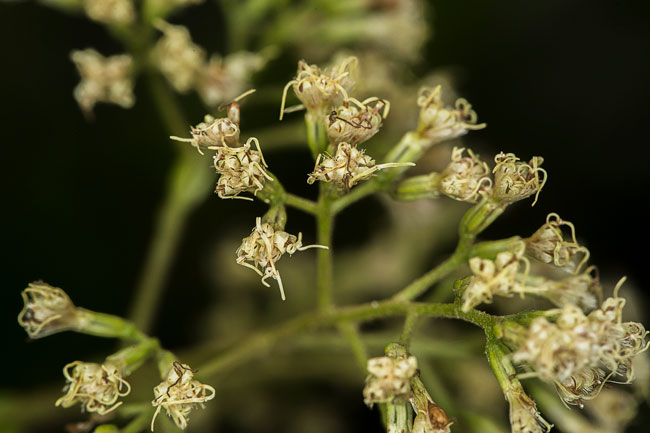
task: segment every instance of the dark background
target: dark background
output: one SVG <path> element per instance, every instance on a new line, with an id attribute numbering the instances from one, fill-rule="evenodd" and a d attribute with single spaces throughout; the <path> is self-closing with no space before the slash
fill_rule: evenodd
<path id="1" fill-rule="evenodd" d="M 137 104 L 131 111 L 99 104 L 95 123 L 86 123 L 71 94 L 79 78 L 68 58 L 70 50 L 93 46 L 103 53 L 118 53 L 121 48 L 95 23 L 31 3 L 0 3 L 0 114 L 2 151 L 1 305 L 4 342 L 13 356 L 0 357 L 2 375 L 2 388 L 25 389 L 55 377 L 73 349 L 77 357 L 108 347 L 106 342 L 81 336 L 63 335 L 29 344 L 14 319 L 21 307 L 19 292 L 29 282 L 39 278 L 72 291 L 77 305 L 124 315 L 151 235 L 153 217 L 164 191 L 165 177 L 174 153 L 147 93 L 136 86 Z M 535 209 L 523 204 L 512 207 L 487 234 L 494 238 L 534 232 L 548 212 L 555 211 L 575 224 L 603 275 L 628 275 L 630 285 L 641 289 L 642 312 L 647 307 L 648 191 L 648 104 L 650 71 L 648 33 L 650 3 L 643 1 L 456 1 L 432 1 L 433 39 L 427 44 L 424 62 L 415 71 L 444 67 L 456 74 L 459 93 L 469 99 L 489 128 L 469 137 L 469 144 L 498 151 L 512 151 L 525 158 L 537 153 L 544 156 L 549 178 Z M 185 292 L 185 297 L 168 296 L 163 312 L 186 305 L 198 316 L 202 307 L 193 301 L 204 297 L 206 283 L 197 278 L 196 263 L 210 238 L 205 232 L 226 226 L 242 206 L 227 208 L 216 199 L 206 201 L 191 219 L 167 285 L 167 294 Z M 218 12 L 212 2 L 200 7 L 207 13 L 181 17 L 198 33 L 219 35 L 220 30 L 204 17 Z M 156 332 L 170 348 L 194 341 L 165 321 L 159 321 Z M 374 202 L 366 201 L 355 210 L 373 223 L 366 210 Z M 186 99 L 191 119 L 199 117 Z M 292 155 L 274 156 L 277 165 Z M 262 208 L 258 203 L 247 213 L 258 214 Z M 285 67 L 290 78 L 294 64 Z M 218 41 L 209 49 L 219 50 Z"/>

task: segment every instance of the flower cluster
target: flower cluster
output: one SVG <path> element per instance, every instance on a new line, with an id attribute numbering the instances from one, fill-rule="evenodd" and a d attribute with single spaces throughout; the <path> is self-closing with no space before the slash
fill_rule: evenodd
<path id="1" fill-rule="evenodd" d="M 526 254 L 545 263 L 552 263 L 558 267 L 564 268 L 575 273 L 579 273 L 583 265 L 588 261 L 590 253 L 588 249 L 578 244 L 576 238 L 574 225 L 570 222 L 562 220 L 557 213 L 551 213 L 547 216 L 546 223 L 539 228 L 535 233 L 525 240 L 526 244 Z M 562 226 L 566 226 L 569 230 L 569 237 L 565 236 L 562 232 Z M 577 258 L 581 258 L 576 265 Z"/>
<path id="2" fill-rule="evenodd" d="M 598 307 L 602 299 L 602 289 L 599 279 L 596 266 L 591 266 L 586 269 L 581 274 L 568 276 L 559 280 L 552 280 L 543 278 L 533 279 L 527 282 L 527 288 L 533 288 L 535 294 L 542 296 L 548 299 L 556 305 L 560 307 L 567 305 L 575 305 L 586 311 L 591 311 Z"/>
<path id="3" fill-rule="evenodd" d="M 66 293 L 62 289 L 51 286 L 43 282 L 33 282 L 21 293 L 24 302 L 24 306 L 18 317 L 18 322 L 25 330 L 30 338 L 40 338 L 55 333 L 74 328 L 78 320 L 77 309 Z"/>
<path id="4" fill-rule="evenodd" d="M 338 188 L 349 192 L 351 188 L 359 182 L 370 178 L 375 172 L 384 168 L 406 166 L 413 166 L 413 163 L 387 163 L 377 165 L 374 160 L 362 150 L 351 144 L 343 142 L 338 145 L 335 155 L 331 156 L 320 154 L 317 158 L 313 172 L 309 174 L 307 182 L 312 185 L 316 180 L 324 182 L 331 182 Z"/>
<path id="5" fill-rule="evenodd" d="M 521 295 L 526 291 L 523 282 L 528 271 L 528 261 L 522 256 L 523 252 L 521 248 L 518 252 L 506 251 L 500 252 L 494 260 L 473 257 L 468 262 L 473 275 L 462 295 L 462 310 L 466 312 L 480 303 L 491 303 L 494 295 L 510 297 L 517 293 Z M 524 276 L 520 275 L 521 263 L 524 263 Z"/>
<path id="6" fill-rule="evenodd" d="M 480 160 L 472 151 L 468 149 L 468 156 L 463 156 L 464 148 L 453 147 L 451 162 L 439 176 L 440 191 L 444 194 L 456 200 L 471 202 L 476 202 L 483 195 L 489 192 L 492 185 L 492 181 L 490 177 L 490 171 L 486 163 Z"/>
<path id="7" fill-rule="evenodd" d="M 195 82 L 202 65 L 204 64 L 206 55 L 203 49 L 197 45 L 193 43 L 189 32 L 186 27 L 177 25 L 172 25 L 161 20 L 157 20 L 156 26 L 163 34 L 154 47 L 153 54 L 156 64 L 162 73 L 177 91 L 181 92 L 185 92 L 191 89 Z"/>
<path id="8" fill-rule="evenodd" d="M 213 399 L 216 393 L 213 387 L 201 383 L 193 378 L 195 371 L 191 369 L 188 365 L 175 361 L 169 371 L 164 381 L 154 388 L 154 399 L 151 404 L 156 408 L 151 425 L 151 430 L 154 431 L 154 421 L 163 407 L 167 414 L 175 423 L 180 429 L 185 429 L 189 418 L 189 413 L 194 409 L 198 407 L 203 408 L 203 403 Z"/>
<path id="9" fill-rule="evenodd" d="M 287 83 L 284 89 L 281 106 L 280 121 L 283 118 L 287 92 L 290 87 L 307 110 L 314 113 L 318 116 L 326 114 L 329 107 L 337 106 L 342 100 L 348 99 L 348 92 L 354 85 L 354 80 L 351 76 L 356 70 L 358 60 L 354 57 L 349 57 L 339 64 L 329 69 L 322 70 L 316 65 L 310 65 L 302 59 L 298 64 L 298 70 L 295 78 Z"/>
<path id="10" fill-rule="evenodd" d="M 240 130 L 238 124 L 227 118 L 215 118 L 210 115 L 206 115 L 203 121 L 190 129 L 191 138 L 183 138 L 174 136 L 170 137 L 173 140 L 190 143 L 202 155 L 205 153 L 201 150 L 216 147 L 236 147 L 239 143 Z"/>
<path id="11" fill-rule="evenodd" d="M 100 415 L 104 415 L 110 412 L 122 404 L 117 398 L 130 394 L 130 385 L 123 379 L 118 367 L 110 363 L 102 364 L 75 361 L 65 366 L 62 370 L 67 382 L 64 389 L 65 395 L 58 399 L 54 405 L 66 408 L 78 403 L 82 404 L 82 409 L 90 413 L 96 413 Z"/>
<path id="12" fill-rule="evenodd" d="M 224 57 L 217 55 L 212 55 L 208 62 L 201 66 L 196 82 L 196 88 L 199 94 L 205 103 L 210 106 L 217 106 L 225 101 L 233 100 L 250 82 L 253 74 L 263 68 L 267 61 L 266 57 L 262 54 L 240 51 Z"/>
<path id="13" fill-rule="evenodd" d="M 328 117 L 327 133 L 330 143 L 337 145 L 343 142 L 349 143 L 355 146 L 368 140 L 378 132 L 382 122 L 388 114 L 391 105 L 385 100 L 375 97 L 371 97 L 361 102 L 353 98 L 346 99 L 341 106 L 331 112 Z"/>
<path id="14" fill-rule="evenodd" d="M 104 57 L 92 48 L 79 51 L 73 51 L 70 56 L 77 68 L 81 77 L 81 81 L 74 90 L 74 96 L 78 103 L 85 113 L 91 113 L 95 104 L 100 102 L 114 103 L 128 109 L 134 104 L 133 83 L 131 72 L 133 62 L 130 55 L 120 55 Z"/>
<path id="15" fill-rule="evenodd" d="M 220 198 L 239 198 L 249 200 L 253 199 L 237 196 L 243 192 L 251 192 L 255 195 L 259 191 L 263 189 L 265 180 L 273 181 L 273 178 L 268 175 L 265 169 L 268 166 L 264 160 L 257 138 L 251 137 L 244 146 L 232 148 L 227 146 L 216 147 L 217 152 L 214 156 L 214 166 L 218 174 L 220 174 L 215 191 Z M 258 150 L 252 150 L 250 144 L 254 142 Z M 216 149 L 211 146 L 210 149 Z"/>
<path id="16" fill-rule="evenodd" d="M 285 295 L 281 278 L 275 264 L 286 252 L 291 256 L 297 251 L 302 251 L 311 248 L 319 248 L 328 249 L 328 247 L 320 245 L 316 245 L 302 246 L 302 232 L 295 236 L 275 227 L 271 224 L 266 222 L 262 224 L 262 220 L 259 216 L 256 220 L 256 225 L 249 236 L 243 239 L 241 245 L 236 251 L 237 256 L 236 263 L 252 269 L 262 277 L 262 284 L 268 287 L 271 287 L 265 280 L 269 278 L 277 279 L 282 299 L 285 300 Z"/>
<path id="17" fill-rule="evenodd" d="M 420 110 L 418 130 L 420 135 L 428 139 L 431 145 L 464 135 L 470 130 L 476 130 L 485 128 L 486 124 L 477 124 L 477 115 L 470 104 L 464 99 L 458 99 L 453 107 L 445 106 L 441 97 L 441 85 L 434 88 L 425 87 L 420 90 L 417 101 Z"/>
<path id="18" fill-rule="evenodd" d="M 582 405 L 582 401 L 594 398 L 608 379 L 613 375 L 623 376 L 625 382 L 630 382 L 633 378 L 632 361 L 636 355 L 647 349 L 648 345 L 645 340 L 647 333 L 642 324 L 635 322 L 622 322 L 622 310 L 626 300 L 617 296 L 619 283 L 613 297 L 606 299 L 599 308 L 587 315 L 575 305 L 567 305 L 560 310 L 556 322 L 551 322 L 545 317 L 536 318 L 531 324 L 525 337 L 521 339 L 519 349 L 512 354 L 514 362 L 526 362 L 531 366 L 539 378 L 555 384 L 563 401 L 569 404 Z"/>
<path id="19" fill-rule="evenodd" d="M 369 359 L 367 363 L 367 369 L 369 373 L 363 392 L 365 405 L 371 406 L 375 403 L 389 402 L 401 397 L 407 398 L 411 390 L 409 383 L 409 379 L 415 375 L 417 370 L 417 359 L 412 356 L 397 359 L 392 357 L 385 356 Z"/>

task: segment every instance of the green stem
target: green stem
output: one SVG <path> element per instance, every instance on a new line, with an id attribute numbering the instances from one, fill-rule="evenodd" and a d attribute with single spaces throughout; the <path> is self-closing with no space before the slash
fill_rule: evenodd
<path id="1" fill-rule="evenodd" d="M 129 315 L 138 328 L 145 332 L 150 330 L 156 312 L 160 303 L 160 299 L 172 260 L 188 216 L 208 195 L 214 178 L 214 174 L 205 160 L 186 147 L 178 147 L 178 154 L 171 171 L 166 195 L 158 214 L 158 218 L 142 272 L 135 289 L 135 295 Z M 154 73 L 150 73 L 148 77 L 154 101 L 170 134 L 183 135 L 188 125 L 178 107 L 170 90 L 162 78 Z"/>
<path id="2" fill-rule="evenodd" d="M 418 320 L 418 315 L 413 312 L 409 312 L 406 317 L 399 341 L 407 350 L 409 349 L 412 337 L 413 332 Z"/>
<path id="3" fill-rule="evenodd" d="M 366 373 L 368 354 L 356 325 L 348 321 L 345 321 L 338 324 L 338 329 L 348 343 L 357 362 L 361 370 L 364 374 Z"/>
<path id="4" fill-rule="evenodd" d="M 327 184 L 320 183 L 320 189 L 318 205 L 317 220 L 317 244 L 329 246 L 329 249 L 319 249 L 317 253 L 317 285 L 318 307 L 320 311 L 326 311 L 332 304 L 333 275 L 332 252 L 333 217 L 330 207 L 329 189 Z"/>
<path id="5" fill-rule="evenodd" d="M 307 213 L 314 215 L 318 215 L 318 204 L 311 200 L 289 193 L 285 192 L 284 197 L 284 203 L 288 206 L 293 207 Z"/>

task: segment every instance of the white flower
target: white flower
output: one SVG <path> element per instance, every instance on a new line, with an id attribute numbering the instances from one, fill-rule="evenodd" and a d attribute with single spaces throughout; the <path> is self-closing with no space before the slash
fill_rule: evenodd
<path id="1" fill-rule="evenodd" d="M 162 73 L 177 91 L 181 92 L 185 92 L 189 90 L 195 85 L 199 73 L 205 62 L 205 53 L 203 49 L 197 45 L 193 43 L 189 31 L 185 26 L 173 25 L 158 19 L 154 25 L 163 32 L 163 36 L 157 41 L 152 53 L 156 64 Z"/>
<path id="2" fill-rule="evenodd" d="M 89 18 L 99 22 L 115 25 L 124 25 L 129 24 L 135 20 L 135 9 L 132 0 L 84 0 L 83 5 Z"/>
<path id="3" fill-rule="evenodd" d="M 440 183 L 440 191 L 451 198 L 461 201 L 474 202 L 478 201 L 482 194 L 489 192 L 492 182 L 490 175 L 490 171 L 486 163 L 482 161 L 470 150 L 468 150 L 468 156 L 463 157 L 464 148 L 453 147 L 451 162 L 440 175 L 438 182 Z"/>
<path id="4" fill-rule="evenodd" d="M 417 370 L 417 359 L 412 356 L 401 359 L 397 359 L 386 356 L 368 359 L 367 368 L 369 375 L 366 380 L 366 384 L 363 391 L 365 405 L 371 406 L 375 403 L 385 402 L 389 402 L 396 398 L 408 396 L 410 390 L 409 379 L 414 376 Z"/>

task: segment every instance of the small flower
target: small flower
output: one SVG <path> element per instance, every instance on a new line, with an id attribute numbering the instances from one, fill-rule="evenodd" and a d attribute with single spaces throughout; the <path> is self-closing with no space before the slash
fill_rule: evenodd
<path id="1" fill-rule="evenodd" d="M 522 251 L 517 252 L 503 251 L 498 254 L 495 260 L 483 259 L 475 256 L 469 260 L 469 265 L 473 275 L 469 284 L 462 295 L 462 309 L 465 313 L 480 303 L 491 303 L 494 295 L 510 297 L 517 293 L 522 296 L 527 291 L 523 284 L 528 271 L 528 262 L 522 255 Z M 524 277 L 520 276 L 521 263 L 524 263 Z"/>
<path id="2" fill-rule="evenodd" d="M 464 99 L 458 99 L 455 104 L 455 108 L 444 105 L 441 98 L 441 85 L 434 88 L 423 87 L 419 92 L 417 103 L 420 108 L 418 131 L 422 136 L 428 138 L 433 144 L 453 139 L 466 134 L 470 130 L 477 130 L 485 128 L 486 124 L 476 124 L 477 120 L 477 116 L 475 111 L 471 109 L 471 105 Z"/>
<path id="3" fill-rule="evenodd" d="M 368 140 L 378 132 L 383 120 L 388 115 L 390 104 L 386 101 L 375 97 L 371 97 L 361 102 L 353 98 L 346 99 L 343 104 L 329 114 L 328 119 L 327 130 L 328 138 L 333 145 L 337 145 L 343 142 L 347 142 L 355 146 Z M 371 106 L 372 102 L 375 106 Z"/>
<path id="4" fill-rule="evenodd" d="M 648 348 L 648 344 L 645 340 L 648 333 L 639 322 L 622 322 L 622 309 L 625 303 L 625 299 L 618 297 L 617 292 L 624 279 L 615 288 L 614 297 L 606 299 L 598 309 L 586 316 L 578 306 L 566 305 L 560 310 L 556 322 L 552 323 L 543 317 L 535 319 L 531 324 L 525 339 L 519 342 L 520 348 L 512 355 L 515 362 L 526 362 L 530 364 L 539 378 L 555 384 L 562 400 L 569 404 L 582 405 L 582 400 L 589 400 L 597 396 L 605 382 L 613 375 L 623 376 L 628 384 L 634 377 L 632 362 L 634 357 Z"/>
<path id="5" fill-rule="evenodd" d="M 597 269 L 593 266 L 589 266 L 583 273 L 559 280 L 544 280 L 539 284 L 535 285 L 537 292 L 535 293 L 548 299 L 556 305 L 560 307 L 570 304 L 576 305 L 585 311 L 591 311 L 598 307 L 602 296 L 602 289 L 598 278 Z"/>
<path id="6" fill-rule="evenodd" d="M 579 273 L 583 265 L 588 261 L 590 253 L 588 249 L 579 245 L 576 239 L 574 225 L 567 221 L 562 220 L 557 213 L 551 213 L 547 216 L 546 223 L 539 228 L 531 237 L 525 239 L 526 245 L 526 254 L 539 260 L 545 263 L 552 263 L 556 266 L 564 268 L 575 273 Z M 561 228 L 562 226 L 566 226 L 570 232 L 568 237 L 563 234 Z M 577 258 L 581 259 L 576 266 Z"/>
<path id="7" fill-rule="evenodd" d="M 135 18 L 135 9 L 132 0 L 84 0 L 83 3 L 84 8 L 89 18 L 102 23 L 114 25 L 126 25 L 132 23 Z"/>
<path id="8" fill-rule="evenodd" d="M 220 198 L 236 198 L 248 200 L 253 199 L 237 196 L 243 192 L 251 192 L 255 195 L 259 191 L 263 189 L 266 180 L 273 181 L 273 177 L 269 176 L 265 169 L 268 166 L 264 160 L 257 138 L 251 137 L 246 144 L 240 147 L 234 147 L 222 146 L 214 147 L 210 146 L 209 149 L 216 149 L 217 153 L 214 157 L 214 166 L 218 174 L 220 174 L 215 191 Z M 257 151 L 251 149 L 251 143 L 256 143 Z"/>
<path id="9" fill-rule="evenodd" d="M 382 169 L 391 167 L 412 166 L 416 164 L 410 163 L 388 163 L 376 165 L 374 160 L 362 150 L 348 143 L 342 142 L 338 146 L 335 156 L 323 156 L 323 154 L 319 154 L 313 171 L 309 176 L 307 182 L 312 185 L 317 179 L 323 182 L 331 182 L 339 188 L 348 191 L 360 181 L 370 178 L 375 172 Z"/>
<path id="10" fill-rule="evenodd" d="M 210 115 L 206 115 L 203 121 L 190 129 L 191 138 L 184 138 L 172 136 L 170 138 L 177 141 L 190 143 L 203 156 L 203 149 L 214 147 L 235 147 L 239 145 L 240 130 L 238 125 L 228 118 L 220 118 L 216 119 Z"/>
<path id="11" fill-rule="evenodd" d="M 509 414 L 512 433 L 548 433 L 552 427 L 541 415 L 537 409 L 535 401 L 528 396 L 520 385 L 514 386 L 504 394 L 510 406 Z"/>
<path id="12" fill-rule="evenodd" d="M 123 378 L 118 368 L 111 363 L 101 364 L 76 361 L 66 365 L 63 369 L 63 373 L 67 381 L 64 391 L 66 394 L 57 400 L 55 405 L 67 408 L 77 403 L 81 403 L 83 411 L 104 415 L 112 411 L 123 403 L 117 402 L 118 398 L 128 395 L 130 391 L 130 385 Z"/>
<path id="13" fill-rule="evenodd" d="M 205 53 L 203 49 L 197 45 L 193 43 L 189 31 L 185 26 L 173 25 L 161 20 L 157 20 L 155 25 L 159 30 L 163 32 L 163 36 L 158 40 L 153 50 L 153 57 L 158 67 L 162 73 L 177 91 L 181 92 L 185 92 L 189 90 L 196 84 L 199 73 L 205 62 Z"/>
<path id="14" fill-rule="evenodd" d="M 25 330 L 28 334 L 30 338 L 40 338 L 77 327 L 79 319 L 76 308 L 68 296 L 62 289 L 51 286 L 43 282 L 35 282 L 30 284 L 27 288 L 23 290 L 21 294 L 24 301 L 24 306 L 18 317 L 18 322 Z"/>
<path id="15" fill-rule="evenodd" d="M 189 413 L 194 409 L 198 407 L 204 408 L 203 403 L 213 399 L 216 393 L 213 387 L 203 384 L 198 381 L 193 379 L 194 371 L 186 364 L 175 361 L 170 369 L 166 379 L 154 388 L 154 399 L 151 404 L 157 408 L 154 414 L 151 425 L 151 430 L 154 431 L 154 422 L 161 409 L 165 408 L 167 414 L 175 423 L 181 429 L 186 429 L 189 417 Z"/>
<path id="16" fill-rule="evenodd" d="M 302 246 L 302 232 L 298 236 L 292 235 L 280 229 L 276 229 L 269 223 L 262 223 L 262 218 L 258 217 L 256 220 L 256 225 L 249 236 L 242 239 L 242 245 L 236 250 L 237 257 L 236 262 L 241 265 L 252 269 L 262 277 L 262 284 L 269 288 L 270 286 L 265 280 L 269 278 L 277 279 L 282 299 L 286 300 L 281 278 L 275 264 L 286 252 L 291 256 L 297 251 L 302 251 L 311 248 L 319 248 L 328 249 L 328 246 L 316 245 Z"/>
<path id="17" fill-rule="evenodd" d="M 397 359 L 386 356 L 368 359 L 367 368 L 369 375 L 366 379 L 366 384 L 363 391 L 364 399 L 365 404 L 371 407 L 375 403 L 390 402 L 397 398 L 403 397 L 407 397 L 410 391 L 409 379 L 415 375 L 417 370 L 417 359 L 413 356 Z"/>
<path id="18" fill-rule="evenodd" d="M 453 199 L 475 203 L 484 194 L 490 191 L 492 183 L 490 176 L 490 171 L 486 163 L 482 161 L 470 150 L 468 150 L 468 156 L 463 157 L 464 148 L 453 147 L 451 162 L 441 174 L 439 179 L 441 192 Z"/>
<path id="19" fill-rule="evenodd" d="M 495 157 L 496 166 L 493 170 L 494 176 L 494 186 L 492 194 L 493 199 L 505 205 L 527 198 L 531 195 L 535 194 L 535 199 L 532 205 L 536 203 L 539 193 L 546 182 L 547 178 L 547 174 L 545 170 L 540 167 L 543 162 L 543 158 L 538 156 L 533 157 L 528 164 L 520 161 L 518 157 L 511 153 L 505 154 L 502 152 Z M 543 176 L 540 181 L 540 172 Z"/>
<path id="20" fill-rule="evenodd" d="M 280 120 L 282 121 L 288 88 L 292 87 L 296 95 L 308 111 L 313 111 L 319 115 L 327 113 L 344 99 L 348 99 L 348 91 L 355 85 L 351 75 L 355 70 L 358 62 L 356 57 L 349 57 L 340 64 L 322 71 L 317 65 L 310 65 L 303 60 L 299 61 L 297 75 L 295 79 L 288 82 L 284 89 L 281 106 Z"/>
<path id="21" fill-rule="evenodd" d="M 217 55 L 213 55 L 208 62 L 199 69 L 196 85 L 198 93 L 207 105 L 214 106 L 233 100 L 249 85 L 252 75 L 264 67 L 267 61 L 264 55 L 243 51 L 231 54 L 223 58 Z"/>
<path id="22" fill-rule="evenodd" d="M 74 97 L 84 112 L 91 113 L 95 104 L 99 102 L 114 103 L 128 109 L 134 104 L 133 83 L 131 74 L 132 58 L 128 55 L 121 55 L 105 57 L 93 49 L 72 51 L 71 59 L 75 64 L 81 77 L 81 81 L 74 90 Z"/>

